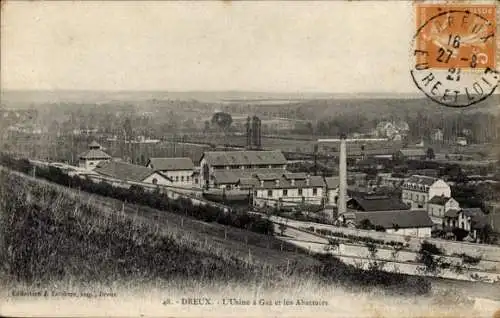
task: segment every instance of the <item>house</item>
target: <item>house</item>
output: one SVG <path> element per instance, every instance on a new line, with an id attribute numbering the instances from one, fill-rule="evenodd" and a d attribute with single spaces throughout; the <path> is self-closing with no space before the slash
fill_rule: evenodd
<path id="1" fill-rule="evenodd" d="M 339 186 L 340 178 L 338 177 L 326 177 L 324 178 L 325 184 L 325 199 L 326 197 L 325 204 L 328 206 L 337 206 L 337 202 L 339 190 Z"/>
<path id="2" fill-rule="evenodd" d="M 467 145 L 467 141 L 466 137 L 457 137 L 456 142 L 458 145 L 465 146 Z"/>
<path id="3" fill-rule="evenodd" d="M 254 206 L 265 207 L 273 207 L 294 206 L 301 204 L 320 205 L 324 203 L 324 192 L 325 185 L 322 176 L 310 176 L 303 173 L 293 173 L 285 172 L 280 175 L 264 174 L 255 174 L 255 185 L 253 196 Z"/>
<path id="4" fill-rule="evenodd" d="M 204 152 L 200 160 L 201 173 L 200 176 L 200 183 L 205 187 L 211 187 L 214 185 L 215 171 L 228 170 L 263 169 L 281 169 L 285 172 L 287 161 L 281 151 L 210 151 L 208 152 Z"/>
<path id="5" fill-rule="evenodd" d="M 178 157 L 176 158 L 150 158 L 148 161 L 146 166 L 151 169 L 158 172 L 172 180 L 172 184 L 178 186 L 192 186 L 198 183 L 194 176 L 194 165 L 191 159 L 186 157 Z"/>
<path id="6" fill-rule="evenodd" d="M 444 138 L 444 134 L 442 130 L 440 129 L 436 129 L 432 131 L 431 136 L 431 140 L 437 142 L 442 142 Z"/>
<path id="7" fill-rule="evenodd" d="M 123 162 L 112 161 L 98 164 L 94 171 L 96 173 L 102 176 L 127 181 L 146 183 L 150 183 L 154 185 L 171 185 L 172 181 L 170 178 L 155 170 L 140 165 L 136 165 Z"/>
<path id="8" fill-rule="evenodd" d="M 413 175 L 404 182 L 402 186 L 402 201 L 407 204 L 409 204 L 411 209 L 423 209 L 427 211 L 427 205 L 429 200 L 434 197 L 437 196 L 451 197 L 451 187 L 444 181 L 442 179 L 419 175 Z"/>
<path id="9" fill-rule="evenodd" d="M 89 150 L 79 155 L 79 167 L 84 168 L 90 170 L 94 169 L 99 163 L 103 162 L 107 162 L 111 161 L 112 157 L 108 154 L 103 151 L 101 145 L 94 141 L 89 144 Z"/>
<path id="10" fill-rule="evenodd" d="M 454 198 L 443 196 L 434 196 L 428 201 L 427 208 L 428 213 L 431 218 L 436 225 L 441 225 L 444 217 L 447 212 L 452 209 L 455 210 L 459 210 L 460 208 L 459 204 Z"/>
<path id="11" fill-rule="evenodd" d="M 395 153 L 395 157 L 398 158 L 409 160 L 418 160 L 425 159 L 426 157 L 426 153 L 424 149 L 422 148 L 408 148 L 406 149 L 401 149 L 397 152 Z"/>
<path id="12" fill-rule="evenodd" d="M 242 184 L 240 179 L 249 179 L 253 178 L 257 174 L 272 176 L 280 176 L 284 173 L 283 169 L 269 168 L 265 169 L 253 169 L 231 170 L 215 170 L 213 174 L 212 183 L 212 188 L 225 189 L 229 190 L 234 189 L 240 188 Z"/>
<path id="13" fill-rule="evenodd" d="M 356 194 L 351 194 L 351 198 L 347 202 L 347 208 L 351 210 L 362 211 L 364 212 L 377 211 L 408 210 L 410 208 L 404 203 L 396 198 L 385 195 L 363 194 L 358 193 Z"/>
<path id="14" fill-rule="evenodd" d="M 480 208 L 466 208 L 462 209 L 451 209 L 446 212 L 443 221 L 443 228 L 447 230 L 452 230 L 456 228 L 459 228 L 469 232 L 469 236 L 473 239 L 477 239 L 478 230 L 483 229 L 487 224 L 487 217 Z"/>
<path id="15" fill-rule="evenodd" d="M 367 223 L 372 225 L 375 228 L 383 228 L 388 233 L 398 234 L 407 236 L 424 237 L 431 237 L 431 232 L 433 223 L 429 216 L 425 210 L 395 210 L 391 211 L 374 211 L 366 212 L 358 211 L 350 213 L 347 219 L 342 220 L 350 226 L 354 226 L 357 228 L 364 228 Z"/>

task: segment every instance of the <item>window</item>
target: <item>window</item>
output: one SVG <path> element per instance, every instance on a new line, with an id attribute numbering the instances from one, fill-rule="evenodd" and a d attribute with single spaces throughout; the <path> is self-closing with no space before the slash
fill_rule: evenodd
<path id="1" fill-rule="evenodd" d="M 195 184 L 198 184 L 198 180 L 199 179 L 195 178 Z"/>
<path id="2" fill-rule="evenodd" d="M 186 181 L 190 182 L 188 181 L 190 181 L 190 177 L 188 175 L 186 178 Z"/>
<path id="3" fill-rule="evenodd" d="M 268 190 L 267 192 L 267 196 L 270 197 L 272 197 L 272 190 Z"/>
<path id="4" fill-rule="evenodd" d="M 152 183 L 156 185 L 158 181 L 156 178 L 153 178 L 152 181 Z"/>
<path id="5" fill-rule="evenodd" d="M 183 183 L 184 179 L 184 176 L 181 176 L 181 180 Z"/>
<path id="6" fill-rule="evenodd" d="M 317 188 L 313 188 L 313 195 L 317 195 Z"/>
<path id="7" fill-rule="evenodd" d="M 179 176 L 175 176 L 177 177 L 175 179 L 177 183 L 179 180 Z"/>
<path id="8" fill-rule="evenodd" d="M 285 188 L 283 191 L 283 196 L 287 196 L 288 192 L 287 188 L 286 190 Z"/>
<path id="9" fill-rule="evenodd" d="M 302 195 L 303 193 L 303 191 L 300 187 L 298 190 L 298 195 Z"/>

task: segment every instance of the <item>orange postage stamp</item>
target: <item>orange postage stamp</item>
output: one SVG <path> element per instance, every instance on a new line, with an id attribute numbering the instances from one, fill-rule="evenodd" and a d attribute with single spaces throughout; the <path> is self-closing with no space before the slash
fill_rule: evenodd
<path id="1" fill-rule="evenodd" d="M 496 69 L 497 51 L 497 13 L 495 4 L 484 4 L 457 2 L 436 4 L 416 2 L 415 8 L 416 32 L 413 45 L 414 66 L 411 72 L 414 81 L 418 88 L 430 98 L 440 104 L 455 107 L 463 107 L 475 104 L 485 99 L 493 93 L 498 85 L 499 75 Z"/>

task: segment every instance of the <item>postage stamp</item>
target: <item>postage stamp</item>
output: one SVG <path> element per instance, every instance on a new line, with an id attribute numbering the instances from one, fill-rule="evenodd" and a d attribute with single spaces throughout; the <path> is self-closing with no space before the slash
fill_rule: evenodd
<path id="1" fill-rule="evenodd" d="M 466 107 L 477 103 L 489 97 L 497 88 L 500 77 L 496 68 L 497 62 L 496 6 L 492 4 L 466 4 L 462 3 L 442 4 L 415 3 L 416 31 L 413 41 L 413 51 L 414 65 L 411 71 L 411 75 L 417 87 L 430 98 L 440 104 L 452 107 Z"/>

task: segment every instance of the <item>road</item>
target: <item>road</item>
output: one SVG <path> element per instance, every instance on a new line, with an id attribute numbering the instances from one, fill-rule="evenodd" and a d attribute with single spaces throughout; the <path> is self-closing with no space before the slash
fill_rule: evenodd
<path id="1" fill-rule="evenodd" d="M 500 281 L 500 262 L 486 261 L 481 260 L 479 264 L 469 267 L 469 269 L 462 273 L 458 273 L 454 271 L 445 269 L 436 275 L 430 273 L 422 274 L 419 270 L 423 265 L 420 263 L 416 262 L 417 255 L 416 251 L 402 250 L 394 254 L 394 249 L 378 246 L 375 257 L 371 256 L 367 247 L 362 244 L 358 244 L 340 243 L 338 247 L 331 252 L 346 263 L 366 267 L 372 262 L 375 261 L 385 262 L 384 270 L 392 271 L 396 270 L 402 273 L 413 275 L 422 275 L 460 280 L 473 281 L 477 281 L 470 275 L 478 275 L 486 282 L 490 282 Z M 316 223 L 297 221 L 277 216 L 270 216 L 269 219 L 275 223 L 275 227 L 276 233 L 280 233 L 280 223 L 287 226 L 280 238 L 290 243 L 315 253 L 325 253 L 325 250 L 328 246 L 328 237 L 322 235 L 301 230 L 310 226 L 317 225 Z M 461 263 L 461 259 L 456 257 L 445 257 L 446 260 L 459 264 Z M 333 230 L 338 228 L 330 226 Z"/>

